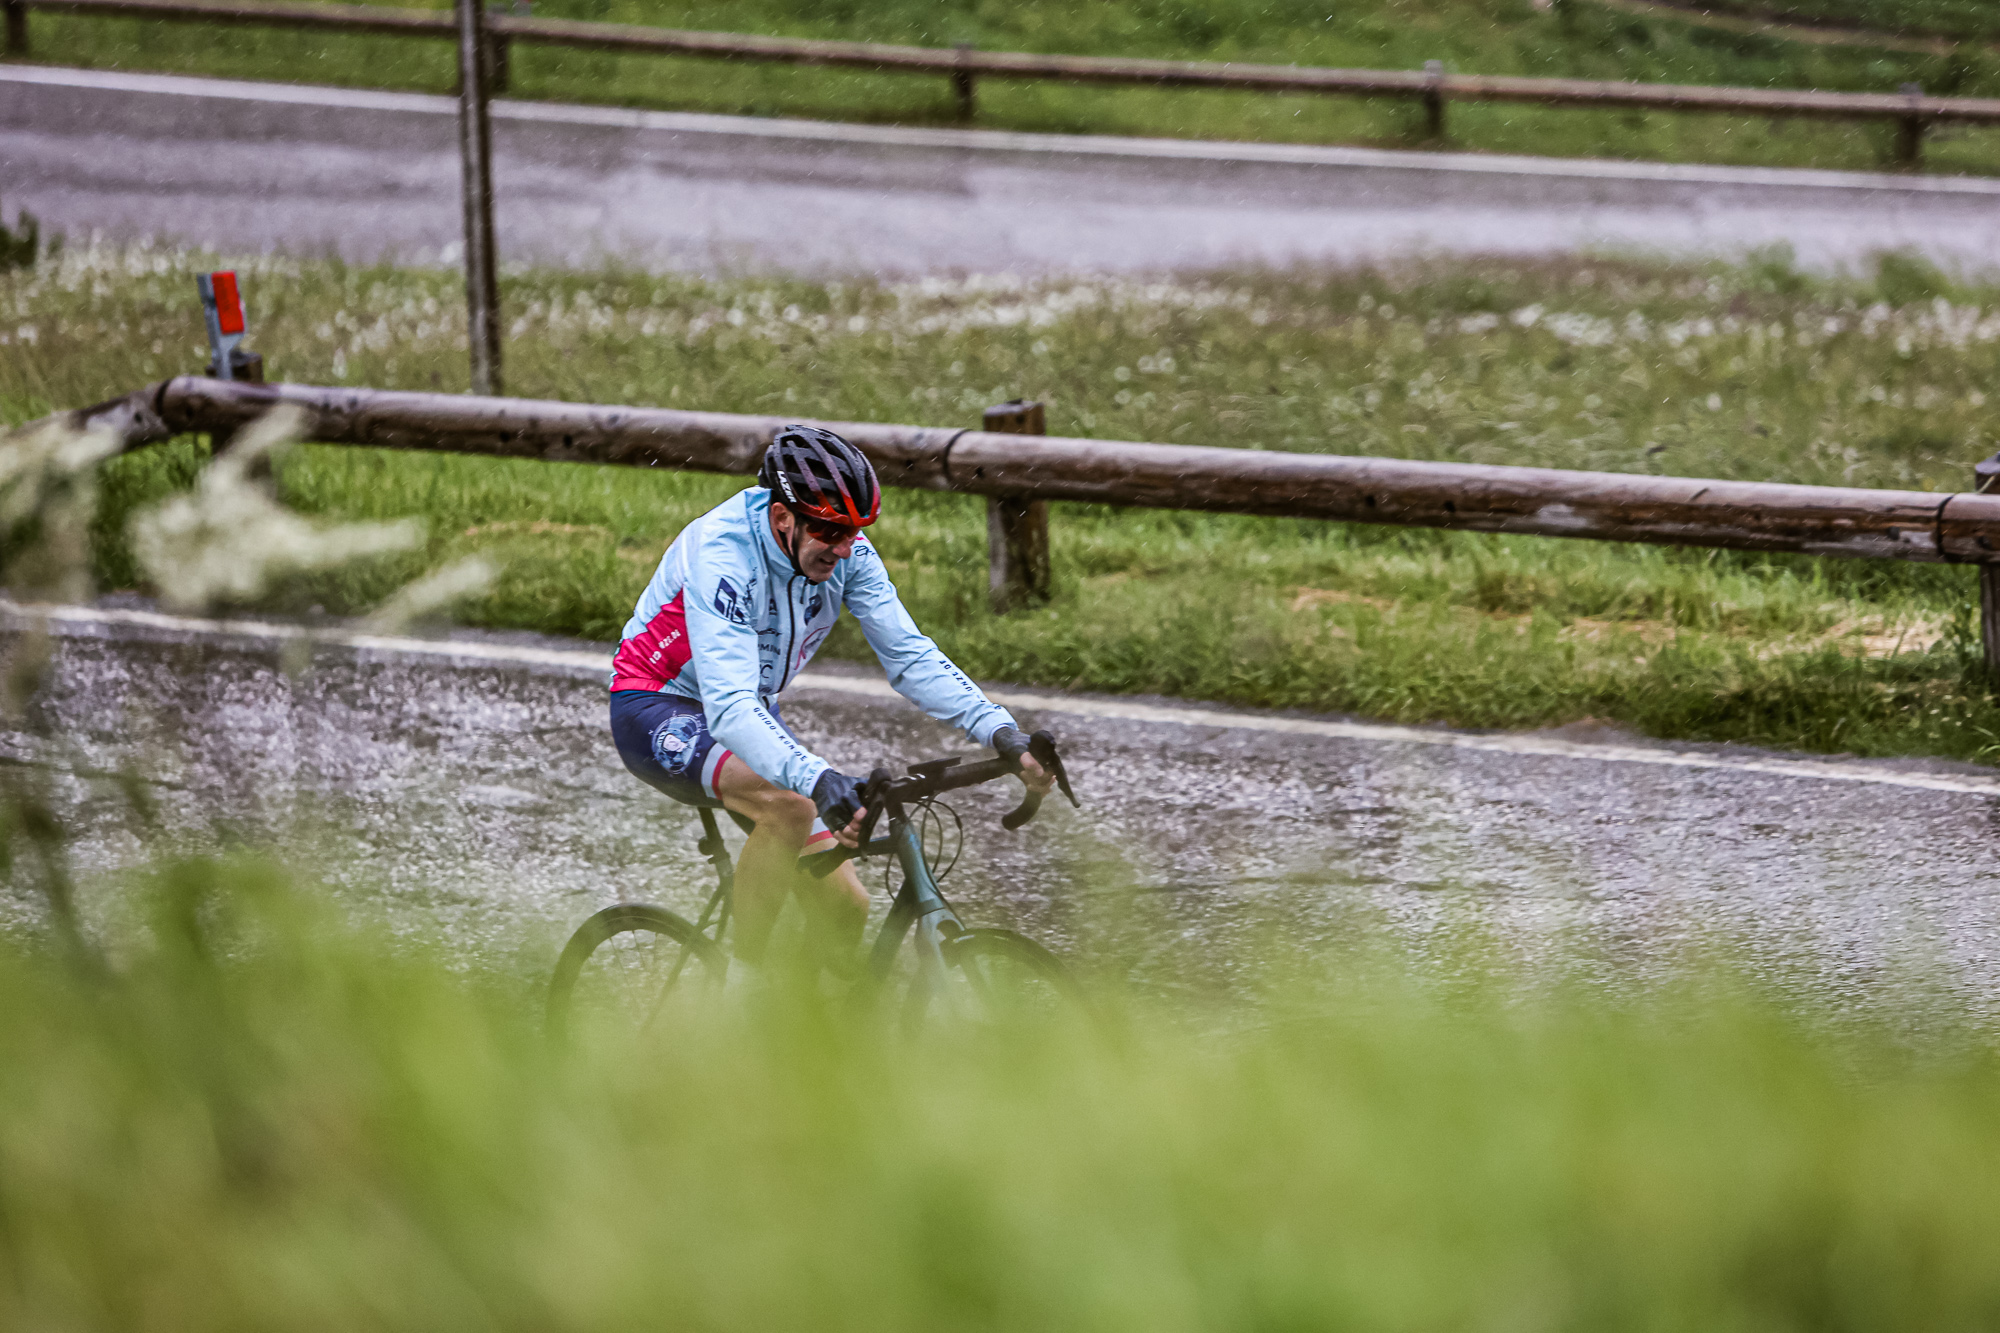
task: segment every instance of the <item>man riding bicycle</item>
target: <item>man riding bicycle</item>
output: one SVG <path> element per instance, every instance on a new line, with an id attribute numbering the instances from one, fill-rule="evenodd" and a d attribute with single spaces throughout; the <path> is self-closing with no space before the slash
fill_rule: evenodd
<path id="1" fill-rule="evenodd" d="M 849 862 L 820 880 L 801 873 L 798 858 L 836 846 L 859 847 L 862 781 L 838 771 L 804 747 L 782 721 L 777 699 L 830 633 L 843 605 L 854 614 L 894 688 L 928 713 L 1020 763 L 1023 779 L 1034 792 L 1047 793 L 1052 779 L 1028 752 L 1029 740 L 1008 712 L 985 697 L 913 623 L 863 529 L 877 520 L 882 494 L 872 466 L 857 448 L 834 432 L 802 424 L 780 427 L 763 461 L 757 482 L 689 524 L 669 547 L 625 627 L 610 681 L 610 725 L 621 759 L 634 775 L 683 804 L 724 808 L 752 827 L 736 866 L 734 959 L 755 972 L 787 892 L 794 892 L 834 941 L 851 951 L 865 924 L 869 897 Z"/>

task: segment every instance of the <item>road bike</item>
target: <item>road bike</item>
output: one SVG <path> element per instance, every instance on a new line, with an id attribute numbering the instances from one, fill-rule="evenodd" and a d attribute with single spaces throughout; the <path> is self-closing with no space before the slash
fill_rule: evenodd
<path id="1" fill-rule="evenodd" d="M 1043 945 L 1012 930 L 967 926 L 939 889 L 942 838 L 941 794 L 1020 773 L 1020 761 L 1003 757 L 969 764 L 951 757 L 912 764 L 905 779 L 877 767 L 861 791 L 867 814 L 858 851 L 841 847 L 805 859 L 804 867 L 820 878 L 851 857 L 893 857 L 903 876 L 888 913 L 868 950 L 856 995 L 873 1001 L 900 991 L 901 1018 L 911 1025 L 944 1008 L 975 1019 L 1036 1010 L 1088 1010 L 1088 1003 L 1067 966 Z M 579 1010 L 606 1012 L 643 1027 L 659 1024 L 674 1007 L 721 983 L 729 964 L 724 942 L 731 919 L 734 868 L 712 808 L 702 807 L 699 851 L 713 864 L 719 880 L 696 922 L 655 904 L 621 903 L 599 911 L 576 929 L 559 958 L 547 998 L 549 1029 L 562 1036 Z M 1050 733 L 1036 732 L 1029 749 L 1073 806 L 1078 804 Z M 1032 790 L 1000 823 L 1016 830 L 1035 817 L 1043 797 Z M 927 854 L 925 829 L 934 818 L 940 833 L 938 855 Z M 887 815 L 886 835 L 874 837 L 877 820 Z"/>

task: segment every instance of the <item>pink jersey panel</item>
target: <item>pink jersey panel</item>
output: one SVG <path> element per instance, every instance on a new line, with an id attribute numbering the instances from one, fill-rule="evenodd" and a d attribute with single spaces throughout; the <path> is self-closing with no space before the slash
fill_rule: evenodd
<path id="1" fill-rule="evenodd" d="M 683 593 L 679 593 L 656 614 L 639 633 L 625 639 L 614 656 L 611 689 L 615 691 L 632 689 L 658 691 L 679 674 L 691 659 L 692 651 L 688 641 Z"/>

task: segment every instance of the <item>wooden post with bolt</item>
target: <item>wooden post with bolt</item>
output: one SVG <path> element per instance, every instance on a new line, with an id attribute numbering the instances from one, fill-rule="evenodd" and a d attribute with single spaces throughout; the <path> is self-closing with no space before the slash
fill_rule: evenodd
<path id="1" fill-rule="evenodd" d="M 511 79 L 511 44 L 505 35 L 495 34 L 488 38 L 488 95 L 499 95 L 508 93 Z"/>
<path id="2" fill-rule="evenodd" d="M 29 44 L 28 11 L 26 0 L 0 0 L 0 8 L 4 8 L 5 30 L 5 54 L 10 57 L 25 58 L 30 54 Z"/>
<path id="3" fill-rule="evenodd" d="M 1034 600 L 1047 601 L 1051 595 L 1050 549 L 1047 503 L 1043 500 L 990 495 L 987 506 L 989 550 L 989 587 L 992 609 L 1002 614 Z M 982 425 L 986 432 L 1031 435 L 1046 435 L 1045 412 L 1042 402 L 1016 400 L 986 408 Z"/>
<path id="4" fill-rule="evenodd" d="M 2000 563 L 1982 563 L 1978 566 L 1980 591 L 1980 619 L 1983 656 L 1989 672 L 2000 678 Z M 2000 452 L 1975 465 L 1975 492 L 1983 494 L 2000 491 Z"/>
<path id="5" fill-rule="evenodd" d="M 1898 119 L 1895 159 L 1900 166 L 1915 168 L 1921 164 L 1923 140 L 1928 124 L 1927 118 L 1918 110 L 1923 97 L 1922 84 L 1906 81 L 1899 90 L 1911 105 L 1911 113 Z"/>
<path id="6" fill-rule="evenodd" d="M 952 82 L 960 120 L 970 122 L 975 118 L 976 106 L 975 76 L 970 68 L 960 68 L 952 73 Z M 959 43 L 956 48 L 962 62 L 975 50 L 971 43 Z"/>
<path id="7" fill-rule="evenodd" d="M 465 262 L 472 392 L 490 397 L 502 393 L 491 157 L 491 130 L 488 101 L 490 51 L 485 22 L 484 0 L 456 0 L 459 43 L 459 110 Z"/>
<path id="8" fill-rule="evenodd" d="M 1443 61 L 1437 60 L 1427 60 L 1424 66 L 1426 89 L 1422 97 L 1426 115 L 1428 137 L 1432 140 L 1442 140 L 1445 135 L 1445 99 L 1442 87 L 1444 71 Z"/>

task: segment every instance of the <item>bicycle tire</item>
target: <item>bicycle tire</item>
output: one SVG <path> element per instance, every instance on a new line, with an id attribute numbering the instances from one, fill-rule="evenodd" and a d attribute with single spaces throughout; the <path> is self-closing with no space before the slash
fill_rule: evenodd
<path id="1" fill-rule="evenodd" d="M 653 1021 L 669 993 L 690 982 L 711 988 L 723 981 L 728 961 L 720 948 L 686 919 L 666 909 L 643 904 L 618 904 L 595 913 L 572 934 L 557 962 L 547 998 L 546 1019 L 549 1032 L 559 1040 L 568 1037 L 580 982 L 585 984 L 594 999 L 604 991 L 605 1007 L 626 1009 L 641 1031 Z M 632 948 L 608 952 L 604 946 L 624 936 Z M 656 941 L 672 941 L 667 947 L 658 947 Z M 688 968 L 699 969 L 691 978 Z"/>
<path id="2" fill-rule="evenodd" d="M 971 1017 L 984 1022 L 1039 1021 L 1066 1016 L 1096 1022 L 1094 1009 L 1071 969 L 1054 953 L 1031 938 L 1006 929 L 976 927 L 947 944 L 947 969 L 976 1001 Z M 914 983 L 905 1004 L 904 1021 L 910 1025 L 928 1016 L 933 997 L 920 980 Z"/>

